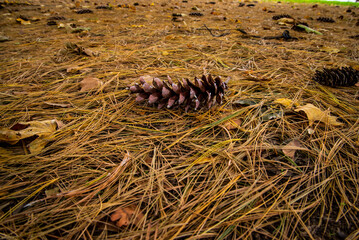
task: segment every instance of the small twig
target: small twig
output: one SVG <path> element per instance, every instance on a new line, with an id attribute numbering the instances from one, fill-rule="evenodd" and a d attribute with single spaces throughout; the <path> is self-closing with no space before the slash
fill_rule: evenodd
<path id="1" fill-rule="evenodd" d="M 208 30 L 213 37 L 220 37 L 225 36 L 231 34 L 229 33 L 224 33 L 217 35 L 212 33 L 212 30 L 209 28 L 204 24 L 204 26 L 206 29 L 207 30 Z"/>
<path id="2" fill-rule="evenodd" d="M 228 31 L 235 30 L 240 32 L 248 37 L 261 38 L 260 36 L 252 35 L 248 34 L 245 30 L 238 28 L 234 28 L 236 29 L 226 29 L 216 30 L 219 31 L 226 31 L 226 30 Z M 225 36 L 231 34 L 229 33 L 225 33 L 217 35 L 213 34 L 212 30 L 214 30 L 209 28 L 205 25 L 203 26 L 206 28 L 198 28 L 195 30 L 208 30 L 212 36 L 216 37 L 220 37 Z"/>
<path id="3" fill-rule="evenodd" d="M 240 32 L 246 35 L 249 34 L 247 32 L 239 28 L 236 28 L 235 30 Z"/>

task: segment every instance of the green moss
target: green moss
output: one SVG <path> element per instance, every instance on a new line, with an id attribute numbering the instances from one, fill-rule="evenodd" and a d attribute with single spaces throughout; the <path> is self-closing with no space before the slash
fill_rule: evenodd
<path id="1" fill-rule="evenodd" d="M 319 4 L 336 5 L 352 6 L 356 6 L 359 7 L 359 3 L 353 2 L 346 2 L 334 1 L 316 0 L 277 0 L 279 1 L 274 0 L 264 0 L 264 2 L 278 2 L 278 1 L 284 2 L 301 3 L 306 3 L 315 4 L 315 3 Z"/>

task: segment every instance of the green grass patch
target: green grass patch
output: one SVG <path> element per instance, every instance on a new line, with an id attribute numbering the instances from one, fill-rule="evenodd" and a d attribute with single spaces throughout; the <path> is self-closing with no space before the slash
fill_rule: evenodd
<path id="1" fill-rule="evenodd" d="M 355 6 L 359 7 L 359 3 L 355 2 L 346 2 L 334 1 L 316 0 L 281 0 L 281 2 L 301 3 L 315 4 L 319 4 L 336 5 L 351 6 Z M 263 2 L 277 2 L 279 1 L 271 0 L 266 0 Z"/>

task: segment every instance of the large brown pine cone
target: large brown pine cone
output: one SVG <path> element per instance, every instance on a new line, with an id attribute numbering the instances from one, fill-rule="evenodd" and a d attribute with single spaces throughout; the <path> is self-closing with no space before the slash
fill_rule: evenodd
<path id="1" fill-rule="evenodd" d="M 192 83 L 189 79 L 178 80 L 178 83 L 174 83 L 169 76 L 167 81 L 160 80 L 159 78 L 153 78 L 151 83 L 145 81 L 143 77 L 140 78 L 140 84 L 136 83 L 128 88 L 133 93 L 137 93 L 136 101 L 141 102 L 146 101 L 150 104 L 156 105 L 159 109 L 165 106 L 171 108 L 176 106 L 185 108 L 186 113 L 191 106 L 196 110 L 203 107 L 211 108 L 215 103 L 222 104 L 224 93 L 227 88 L 228 78 L 226 82 L 223 82 L 219 76 L 214 78 L 210 75 L 207 76 L 203 75 L 201 79 L 196 77 Z"/>
<path id="2" fill-rule="evenodd" d="M 344 67 L 340 69 L 338 68 L 330 69 L 324 68 L 323 68 L 322 72 L 317 70 L 314 76 L 313 75 L 313 80 L 323 85 L 334 87 L 339 86 L 352 86 L 356 84 L 359 80 L 359 71 L 356 70 L 350 67 Z"/>

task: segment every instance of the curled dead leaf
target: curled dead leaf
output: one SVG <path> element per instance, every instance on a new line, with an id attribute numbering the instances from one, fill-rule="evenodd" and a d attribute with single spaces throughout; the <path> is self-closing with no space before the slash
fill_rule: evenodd
<path id="1" fill-rule="evenodd" d="M 131 205 L 127 207 L 121 207 L 115 210 L 115 212 L 111 214 L 111 218 L 110 216 L 111 221 L 116 222 L 116 226 L 120 227 L 124 226 L 128 226 L 130 224 L 134 224 L 138 226 L 141 222 L 144 217 L 143 213 L 140 211 L 136 211 L 136 206 L 132 205 Z"/>
<path id="2" fill-rule="evenodd" d="M 301 106 L 295 109 L 295 111 L 300 112 L 298 111 L 303 111 L 305 112 L 307 116 L 309 121 L 309 125 L 311 125 L 315 122 L 313 121 L 319 121 L 324 123 L 328 125 L 336 126 L 340 126 L 344 124 L 340 122 L 337 119 L 337 117 L 331 116 L 329 110 L 323 111 L 317 107 L 316 107 L 312 104 L 306 104 L 305 106 Z"/>
<path id="3" fill-rule="evenodd" d="M 295 152 L 299 149 L 297 148 L 302 148 L 302 146 L 299 140 L 295 139 L 293 140 L 283 147 L 282 150 L 284 154 L 292 159 L 294 158 L 295 154 Z"/>
<path id="4" fill-rule="evenodd" d="M 83 92 L 92 90 L 97 89 L 101 86 L 103 85 L 103 83 L 100 79 L 92 77 L 86 77 L 80 82 L 80 86 L 81 86 L 80 92 Z"/>

